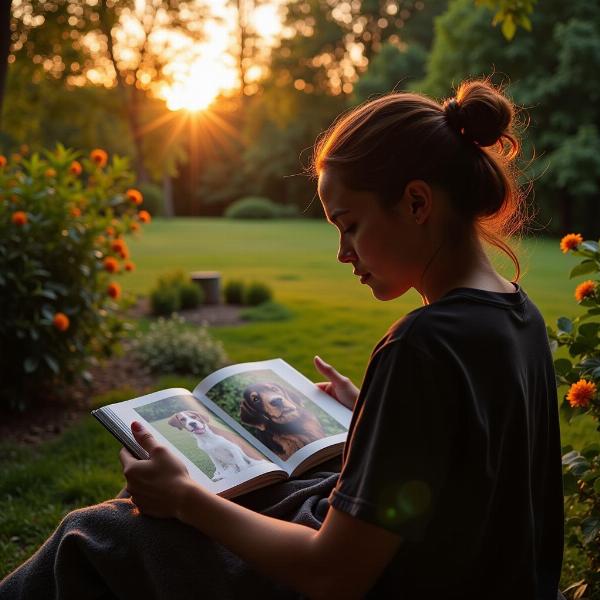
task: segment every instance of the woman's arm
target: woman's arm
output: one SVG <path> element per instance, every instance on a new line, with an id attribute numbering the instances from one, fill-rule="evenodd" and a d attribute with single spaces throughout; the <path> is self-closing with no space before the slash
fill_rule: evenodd
<path id="1" fill-rule="evenodd" d="M 256 513 L 207 491 L 189 477 L 186 467 L 166 447 L 159 444 L 149 432 L 132 427 L 133 434 L 138 443 L 147 450 L 150 456 L 149 460 L 137 460 L 124 447 L 120 454 L 128 490 L 132 495 L 132 499 L 142 513 L 159 518 L 176 518 L 194 527 L 229 549 L 262 573 L 312 598 L 358 598 L 363 596 L 373 585 L 398 548 L 400 537 L 386 530 L 359 520 L 331 507 L 319 531 Z"/>
<path id="2" fill-rule="evenodd" d="M 316 531 L 308 527 L 262 515 L 208 492 L 192 481 L 184 493 L 178 517 L 182 521 L 196 528 L 228 548 L 262 573 L 312 598 L 361 598 L 373 585 L 398 548 L 400 537 L 388 531 L 352 517 L 331 506 L 320 530 Z"/>

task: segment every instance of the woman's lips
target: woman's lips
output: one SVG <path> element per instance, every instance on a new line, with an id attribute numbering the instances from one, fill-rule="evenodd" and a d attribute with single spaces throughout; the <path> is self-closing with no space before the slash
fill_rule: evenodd
<path id="1" fill-rule="evenodd" d="M 363 284 L 369 279 L 370 275 L 371 274 L 367 273 L 360 276 L 360 283 Z"/>

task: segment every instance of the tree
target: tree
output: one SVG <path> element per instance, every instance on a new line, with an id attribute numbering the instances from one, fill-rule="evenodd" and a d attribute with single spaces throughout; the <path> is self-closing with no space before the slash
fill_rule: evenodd
<path id="1" fill-rule="evenodd" d="M 3 101 L 5 93 L 6 78 L 8 65 L 8 59 L 10 51 L 10 28 L 11 0 L 6 0 L 0 4 L 0 132 L 2 125 L 2 113 Z"/>
<path id="2" fill-rule="evenodd" d="M 555 232 L 565 232 L 575 227 L 587 235 L 599 219 L 600 172 L 595 169 L 599 143 L 597 125 L 600 121 L 600 89 L 597 84 L 597 74 L 600 67 L 600 5 L 581 0 L 565 3 L 559 0 L 547 0 L 543 10 L 533 13 L 531 32 L 508 42 L 499 31 L 489 29 L 490 11 L 485 8 L 474 10 L 471 0 L 453 0 L 445 14 L 436 20 L 434 45 L 428 61 L 426 78 L 416 88 L 440 98 L 452 95 L 452 87 L 465 78 L 493 74 L 495 80 L 506 84 L 507 91 L 518 104 L 526 108 L 530 119 L 526 132 L 526 155 L 537 156 L 528 170 L 528 177 L 535 180 L 539 224 Z"/>

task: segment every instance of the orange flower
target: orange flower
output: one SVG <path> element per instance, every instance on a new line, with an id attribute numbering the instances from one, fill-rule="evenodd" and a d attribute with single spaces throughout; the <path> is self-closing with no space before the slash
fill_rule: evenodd
<path id="1" fill-rule="evenodd" d="M 72 207 L 70 210 L 70 214 L 74 217 L 78 217 L 81 216 L 81 209 L 77 207 Z"/>
<path id="2" fill-rule="evenodd" d="M 581 379 L 579 381 L 571 385 L 566 398 L 571 407 L 587 408 L 595 395 L 597 390 L 595 383 Z"/>
<path id="3" fill-rule="evenodd" d="M 580 302 L 584 299 L 595 294 L 596 288 L 596 283 L 592 280 L 587 280 L 578 285 L 575 290 L 575 297 L 578 302 Z"/>
<path id="4" fill-rule="evenodd" d="M 132 232 L 138 232 L 140 229 L 140 224 L 136 222 L 131 222 L 130 224 L 130 228 Z"/>
<path id="5" fill-rule="evenodd" d="M 52 178 L 56 177 L 57 173 L 55 169 L 53 168 L 48 168 L 45 172 L 45 176 L 48 178 Z"/>
<path id="6" fill-rule="evenodd" d="M 121 295 L 121 288 L 119 284 L 115 282 L 111 282 L 108 286 L 107 289 L 107 293 L 110 297 L 114 299 L 118 299 Z"/>
<path id="7" fill-rule="evenodd" d="M 98 166 L 102 168 L 107 164 L 108 160 L 108 155 L 105 150 L 99 149 L 94 149 L 90 154 L 91 160 Z"/>
<path id="8" fill-rule="evenodd" d="M 115 235 L 115 228 L 111 226 L 107 226 L 105 231 L 108 236 L 111 237 Z"/>
<path id="9" fill-rule="evenodd" d="M 121 252 L 126 250 L 127 248 L 126 242 L 121 238 L 117 238 L 112 242 L 111 247 L 111 249 L 115 252 Z"/>
<path id="10" fill-rule="evenodd" d="M 137 216 L 141 223 L 150 223 L 151 221 L 151 216 L 149 212 L 145 210 L 140 210 Z"/>
<path id="11" fill-rule="evenodd" d="M 128 259 L 130 255 L 129 250 L 127 247 L 124 247 L 119 253 L 119 255 L 123 260 Z"/>
<path id="12" fill-rule="evenodd" d="M 62 332 L 66 331 L 69 327 L 70 323 L 69 318 L 63 312 L 59 312 L 54 315 L 53 320 L 53 326 L 58 330 Z"/>
<path id="13" fill-rule="evenodd" d="M 0 168 L 2 168 L 7 165 L 7 160 L 5 156 L 4 155 L 0 155 Z"/>
<path id="14" fill-rule="evenodd" d="M 69 169 L 70 173 L 76 176 L 79 176 L 82 172 L 82 168 L 81 164 L 77 161 L 73 161 L 70 166 Z"/>
<path id="15" fill-rule="evenodd" d="M 114 273 L 119 271 L 119 266 L 118 262 L 115 258 L 111 257 L 106 257 L 103 263 L 104 267 L 105 270 L 110 273 Z"/>
<path id="16" fill-rule="evenodd" d="M 22 211 L 18 211 L 14 212 L 11 219 L 13 223 L 19 226 L 25 225 L 28 221 L 27 213 L 26 213 Z"/>
<path id="17" fill-rule="evenodd" d="M 128 189 L 126 192 L 126 196 L 128 200 L 129 200 L 136 205 L 140 205 L 143 201 L 143 197 L 141 193 L 136 189 Z"/>
<path id="18" fill-rule="evenodd" d="M 566 234 L 561 240 L 560 244 L 560 248 L 563 253 L 567 253 L 569 250 L 573 250 L 577 248 L 583 241 L 583 237 L 579 234 Z"/>
<path id="19" fill-rule="evenodd" d="M 134 270 L 135 269 L 135 265 L 133 262 L 129 261 L 124 264 L 124 266 L 125 270 L 130 272 Z"/>

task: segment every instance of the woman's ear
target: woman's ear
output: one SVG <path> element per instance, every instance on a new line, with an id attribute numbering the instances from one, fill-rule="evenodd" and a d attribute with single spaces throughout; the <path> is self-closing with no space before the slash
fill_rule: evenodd
<path id="1" fill-rule="evenodd" d="M 428 219 L 432 209 L 432 203 L 433 195 L 432 190 L 429 184 L 422 180 L 411 180 L 406 186 L 401 201 L 401 205 L 405 211 L 405 215 L 419 225 L 425 223 Z"/>

